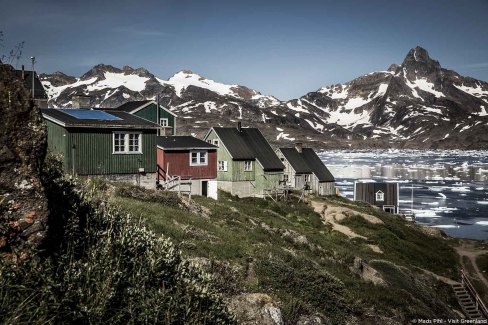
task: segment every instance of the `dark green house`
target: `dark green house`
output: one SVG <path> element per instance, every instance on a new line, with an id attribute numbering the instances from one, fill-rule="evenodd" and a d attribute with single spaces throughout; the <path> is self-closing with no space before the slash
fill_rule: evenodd
<path id="1" fill-rule="evenodd" d="M 283 180 L 284 166 L 258 128 L 241 128 L 240 122 L 237 128 L 227 128 L 215 127 L 211 128 L 203 140 L 218 146 L 217 155 L 217 174 L 218 188 L 240 197 L 255 196 L 263 196 L 267 193 L 277 190 L 280 186 L 280 182 Z"/>
<path id="2" fill-rule="evenodd" d="M 142 186 L 155 187 L 155 176 L 157 164 L 156 157 L 156 140 L 158 125 L 125 112 L 76 109 L 43 109 L 42 113 L 48 127 L 48 148 L 51 152 L 61 154 L 63 158 L 63 167 L 66 172 L 78 175 L 94 176 L 116 181 L 135 183 Z"/>
<path id="3" fill-rule="evenodd" d="M 103 110 L 114 110 L 119 111 L 126 112 L 139 117 L 143 118 L 152 122 L 161 125 L 159 135 L 163 136 L 167 136 L 176 135 L 176 115 L 163 106 L 159 105 L 159 115 L 157 108 L 158 104 L 154 101 L 150 100 L 146 100 L 142 101 L 134 101 L 128 102 L 116 108 Z"/>

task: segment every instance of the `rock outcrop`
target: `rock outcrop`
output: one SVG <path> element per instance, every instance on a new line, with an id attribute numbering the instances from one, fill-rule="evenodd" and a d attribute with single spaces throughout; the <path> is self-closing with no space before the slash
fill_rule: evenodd
<path id="1" fill-rule="evenodd" d="M 22 81 L 16 77 L 11 66 L 0 64 L 0 223 L 0 253 L 4 256 L 11 256 L 14 260 L 26 258 L 42 241 L 46 234 L 46 223 L 48 215 L 48 207 L 40 177 L 42 165 L 46 154 L 47 132 L 39 109 L 35 107 L 23 85 Z"/>

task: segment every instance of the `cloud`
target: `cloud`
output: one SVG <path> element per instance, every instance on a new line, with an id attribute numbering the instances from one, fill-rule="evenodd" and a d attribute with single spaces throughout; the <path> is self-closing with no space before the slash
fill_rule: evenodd
<path id="1" fill-rule="evenodd" d="M 488 69 L 488 62 L 482 62 L 484 63 L 480 63 L 470 64 L 462 66 L 464 68 L 472 69 L 477 70 L 483 70 Z"/>

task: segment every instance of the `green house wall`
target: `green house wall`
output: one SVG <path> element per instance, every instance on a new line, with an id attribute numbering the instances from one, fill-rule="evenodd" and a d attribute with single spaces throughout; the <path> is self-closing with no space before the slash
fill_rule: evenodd
<path id="1" fill-rule="evenodd" d="M 256 176 L 255 185 L 257 194 L 263 194 L 265 190 L 272 190 L 276 189 L 279 185 L 279 181 L 283 178 L 283 172 L 265 172 L 259 163 L 256 163 Z"/>
<path id="2" fill-rule="evenodd" d="M 159 121 L 157 119 L 157 105 L 155 104 L 151 104 L 134 113 L 133 115 L 143 118 L 159 125 Z M 176 125 L 176 121 L 174 116 L 167 111 L 161 108 L 159 110 L 159 117 L 162 118 L 167 118 L 169 126 L 172 128 L 172 135 L 175 135 Z"/>
<path id="3" fill-rule="evenodd" d="M 47 125 L 48 133 L 48 150 L 53 153 L 59 154 L 63 157 L 63 161 L 66 156 L 66 145 L 68 133 L 65 128 L 45 119 Z M 63 164 L 64 170 L 66 171 L 66 164 Z"/>
<path id="4" fill-rule="evenodd" d="M 252 171 L 244 171 L 244 160 L 233 160 L 230 155 L 226 148 L 219 142 L 219 147 L 217 151 L 217 161 L 227 161 L 228 169 L 227 171 L 217 171 L 217 180 L 220 181 L 254 181 L 256 173 L 255 169 L 256 163 L 255 161 L 252 161 Z M 216 133 L 212 130 L 209 135 L 205 139 L 205 141 L 209 140 L 213 140 L 218 139 Z"/>
<path id="5" fill-rule="evenodd" d="M 142 133 L 142 154 L 113 154 L 113 131 L 130 131 L 122 129 L 106 129 L 64 128 L 47 120 L 48 130 L 48 149 L 52 152 L 61 154 L 64 158 L 63 165 L 66 172 L 73 172 L 79 175 L 133 174 L 139 172 L 139 168 L 144 168 L 146 173 L 155 173 L 157 164 L 156 159 L 156 130 L 129 130 L 132 131 L 137 131 Z"/>

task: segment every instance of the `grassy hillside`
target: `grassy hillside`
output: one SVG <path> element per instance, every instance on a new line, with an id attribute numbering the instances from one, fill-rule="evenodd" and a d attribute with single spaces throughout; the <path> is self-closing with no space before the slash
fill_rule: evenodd
<path id="1" fill-rule="evenodd" d="M 298 203 L 298 197 L 290 197 L 286 202 L 249 198 L 241 199 L 222 192 L 218 201 L 201 197 L 193 197 L 197 205 L 187 206 L 173 193 L 154 192 L 127 186 L 113 185 L 109 201 L 123 211 L 141 217 L 153 231 L 169 237 L 182 250 L 183 256 L 203 263 L 216 279 L 219 291 L 228 297 L 243 292 L 257 292 L 269 294 L 280 306 L 286 323 L 295 323 L 302 315 L 315 315 L 332 323 L 357 322 L 374 324 L 378 322 L 403 323 L 415 318 L 425 318 L 455 316 L 453 309 L 460 309 L 449 286 L 433 278 L 432 273 L 448 278 L 457 278 L 458 259 L 453 248 L 454 240 L 429 234 L 420 227 L 407 222 L 400 217 L 385 213 L 364 204 L 353 203 L 339 197 L 313 198 L 314 207 L 309 203 Z M 355 237 L 333 230 L 331 223 L 325 221 L 330 211 L 341 212 L 335 220 L 337 225 L 347 227 Z M 318 206 L 325 211 L 323 215 L 316 212 Z"/>

